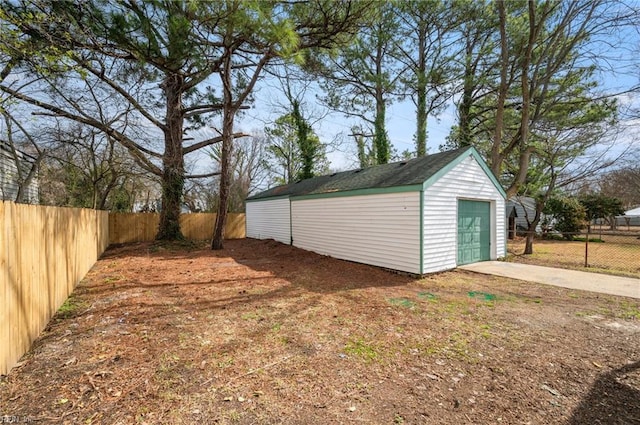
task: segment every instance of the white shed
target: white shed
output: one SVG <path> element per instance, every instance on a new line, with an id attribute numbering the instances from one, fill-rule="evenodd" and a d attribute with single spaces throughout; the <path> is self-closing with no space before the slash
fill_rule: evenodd
<path id="1" fill-rule="evenodd" d="M 325 175 L 273 188 L 248 198 L 246 205 L 246 235 L 251 238 L 276 240 L 322 254 L 338 258 L 421 275 L 454 268 L 459 265 L 480 261 L 496 259 L 505 256 L 505 192 L 474 148 L 468 147 L 400 162 Z"/>

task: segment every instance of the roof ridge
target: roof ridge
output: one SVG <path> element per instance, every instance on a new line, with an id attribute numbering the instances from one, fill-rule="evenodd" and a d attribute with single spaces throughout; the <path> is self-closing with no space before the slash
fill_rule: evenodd
<path id="1" fill-rule="evenodd" d="M 405 160 L 336 172 L 301 180 L 272 188 L 247 198 L 247 200 L 260 199 L 282 196 L 294 196 L 365 189 L 384 188 L 421 184 L 438 171 L 467 151 L 474 148 L 468 146 Z"/>

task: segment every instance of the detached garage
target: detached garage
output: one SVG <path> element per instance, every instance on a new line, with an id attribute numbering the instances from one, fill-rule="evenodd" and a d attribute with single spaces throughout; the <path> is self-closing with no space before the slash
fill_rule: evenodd
<path id="1" fill-rule="evenodd" d="M 421 275 L 454 268 L 459 265 L 488 260 L 494 260 L 505 255 L 505 193 L 474 147 L 468 147 L 395 163 L 336 173 L 273 188 L 248 198 L 246 205 L 246 235 L 251 238 L 272 239 L 322 254 L 343 259 Z"/>

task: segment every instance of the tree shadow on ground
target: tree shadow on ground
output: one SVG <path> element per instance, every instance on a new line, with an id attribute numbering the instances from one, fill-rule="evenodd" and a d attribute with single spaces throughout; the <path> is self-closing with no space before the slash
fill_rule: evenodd
<path id="1" fill-rule="evenodd" d="M 589 394 L 583 399 L 574 411 L 568 425 L 601 424 L 621 425 L 640 424 L 640 361 L 635 362 L 622 367 L 600 375 L 590 390 Z"/>
<path id="2" fill-rule="evenodd" d="M 209 250 L 202 244 L 194 244 L 186 249 L 181 245 L 159 245 L 155 243 L 141 243 L 113 246 L 104 253 L 100 260 L 116 259 L 128 257 L 153 257 L 164 260 L 186 260 L 205 257 L 210 258 L 212 268 L 226 268 L 233 265 L 246 267 L 256 272 L 267 272 L 271 276 L 283 279 L 295 286 L 316 293 L 327 293 L 372 287 L 392 287 L 403 286 L 415 280 L 415 277 L 371 266 L 333 258 L 270 240 L 241 239 L 225 241 L 225 249 L 216 251 Z M 208 284 L 215 283 L 215 279 L 204 283 Z M 228 259 L 234 260 L 230 265 Z M 164 281 L 158 285 L 165 285 Z"/>

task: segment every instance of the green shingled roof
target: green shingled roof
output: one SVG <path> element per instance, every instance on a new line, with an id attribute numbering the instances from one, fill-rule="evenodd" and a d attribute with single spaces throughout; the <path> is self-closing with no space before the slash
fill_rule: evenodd
<path id="1" fill-rule="evenodd" d="M 422 184 L 452 162 L 466 153 L 471 154 L 475 149 L 468 147 L 439 153 L 405 161 L 373 166 L 361 169 L 352 170 L 325 175 L 303 180 L 297 182 L 276 187 L 249 197 L 248 201 L 283 196 L 296 196 L 322 194 L 367 189 L 379 189 Z"/>

